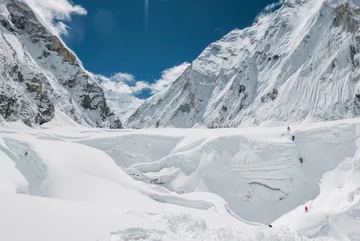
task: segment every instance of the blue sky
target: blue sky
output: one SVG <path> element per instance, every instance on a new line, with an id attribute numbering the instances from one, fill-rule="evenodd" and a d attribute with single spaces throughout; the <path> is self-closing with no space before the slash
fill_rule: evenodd
<path id="1" fill-rule="evenodd" d="M 236 28 L 243 28 L 251 25 L 257 15 L 268 5 L 275 2 L 270 0 L 257 0 L 251 1 L 237 0 L 100 0 L 72 0 L 67 13 L 72 16 L 71 21 L 65 23 L 70 27 L 67 35 L 62 37 L 68 46 L 74 50 L 83 63 L 86 69 L 96 74 L 108 77 L 114 76 L 118 73 L 126 73 L 130 74 L 124 79 L 130 86 L 138 82 L 151 84 L 164 77 L 163 71 L 186 62 L 191 63 L 202 51 L 207 45 L 219 39 L 230 31 Z M 149 97 L 149 90 L 137 94 L 142 98 Z M 29 1 L 47 3 L 54 2 L 57 0 L 26 0 Z M 88 12 L 84 15 L 84 10 L 69 8 L 75 5 L 81 6 Z M 149 4 L 147 22 L 146 20 L 145 1 Z M 70 20 L 69 16 L 63 17 L 63 19 Z M 73 12 L 82 14 L 71 15 Z"/>

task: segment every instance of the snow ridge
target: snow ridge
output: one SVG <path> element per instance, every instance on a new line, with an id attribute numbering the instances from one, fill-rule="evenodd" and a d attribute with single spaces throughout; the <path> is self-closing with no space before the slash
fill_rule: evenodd
<path id="1" fill-rule="evenodd" d="M 184 73 L 168 90 L 146 101 L 129 119 L 129 126 L 136 128 L 159 127 L 182 127 L 186 128 L 201 125 L 213 128 L 247 126 L 252 125 L 273 126 L 286 125 L 290 123 L 315 122 L 356 117 L 360 115 L 360 93 L 359 89 L 360 71 L 360 17 L 359 2 L 351 0 L 344 1 L 336 0 L 290 0 L 284 2 L 283 6 L 275 12 L 268 15 L 260 16 L 256 24 L 243 30 L 234 30 L 220 40 L 209 45 Z"/>

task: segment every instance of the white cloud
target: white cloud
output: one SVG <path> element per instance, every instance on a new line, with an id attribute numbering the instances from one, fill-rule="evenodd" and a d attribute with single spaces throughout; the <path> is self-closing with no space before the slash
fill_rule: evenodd
<path id="1" fill-rule="evenodd" d="M 118 93 L 136 94 L 141 92 L 143 89 L 147 89 L 149 86 L 146 82 L 142 81 L 138 81 L 136 82 L 135 76 L 132 75 L 127 73 L 116 73 L 111 77 L 107 77 L 100 75 L 94 75 L 94 76 L 103 88 L 112 95 L 116 95 Z"/>
<path id="2" fill-rule="evenodd" d="M 85 9 L 78 5 L 75 5 L 67 0 L 24 0 L 42 19 L 47 27 L 55 34 L 59 35 L 63 34 L 67 34 L 68 26 L 63 21 L 70 21 L 73 14 L 86 15 L 87 13 Z"/>
<path id="3" fill-rule="evenodd" d="M 265 7 L 265 11 L 267 12 L 271 12 L 272 11 L 276 8 L 280 6 L 284 3 L 284 0 L 280 0 L 277 2 L 273 2 L 275 3 L 269 4 L 269 5 Z"/>
<path id="4" fill-rule="evenodd" d="M 137 81 L 135 85 L 136 86 L 133 86 L 131 87 L 132 91 L 136 94 L 140 93 L 144 90 L 149 89 L 151 89 L 151 85 L 148 83 L 144 81 Z"/>
<path id="5" fill-rule="evenodd" d="M 127 83 L 133 83 L 135 80 L 135 76 L 132 75 L 127 73 L 117 73 L 110 78 L 113 81 Z"/>
<path id="6" fill-rule="evenodd" d="M 96 81 L 97 80 L 100 85 L 103 89 L 109 106 L 116 116 L 121 118 L 122 121 L 126 121 L 137 109 L 137 108 L 145 101 L 134 96 L 134 87 L 130 87 L 126 82 L 133 76 L 125 73 L 119 73 L 110 78 L 105 77 L 101 75 L 94 75 L 90 73 Z M 116 80 L 112 79 L 115 78 Z"/>
<path id="7" fill-rule="evenodd" d="M 153 94 L 155 94 L 163 91 L 167 89 L 176 79 L 180 77 L 183 73 L 190 65 L 190 64 L 186 62 L 182 64 L 174 67 L 173 67 L 162 72 L 162 74 L 161 78 L 151 85 L 151 88 L 150 88 Z"/>
<path id="8" fill-rule="evenodd" d="M 180 65 L 170 68 L 162 72 L 161 78 L 153 83 L 148 83 L 150 82 L 140 80 L 136 80 L 135 76 L 128 73 L 116 73 L 111 77 L 107 77 L 100 75 L 94 75 L 94 77 L 104 89 L 108 97 L 113 98 L 120 94 L 128 94 L 135 95 L 140 93 L 145 90 L 150 90 L 152 94 L 156 94 L 165 90 L 183 73 L 190 64 L 186 62 Z"/>
<path id="9" fill-rule="evenodd" d="M 129 85 L 121 81 L 111 80 L 113 79 L 100 75 L 94 75 L 94 77 L 106 92 L 111 96 L 115 98 L 115 97 L 118 93 L 122 93 L 133 94 L 133 91 Z"/>
<path id="10" fill-rule="evenodd" d="M 276 8 L 284 4 L 285 0 L 278 0 L 278 1 L 273 3 L 266 6 L 262 12 L 257 15 L 255 19 L 255 23 L 263 21 L 267 22 L 265 18 L 269 15 L 269 13 L 273 12 Z"/>

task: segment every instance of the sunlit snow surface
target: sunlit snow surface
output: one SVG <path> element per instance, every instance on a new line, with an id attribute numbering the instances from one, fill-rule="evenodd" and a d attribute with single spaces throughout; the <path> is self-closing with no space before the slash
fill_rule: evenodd
<path id="1" fill-rule="evenodd" d="M 199 125 L 215 128 L 225 127 L 268 126 L 282 126 L 291 123 L 307 123 L 360 117 L 359 105 L 356 96 L 360 91 L 360 9 L 360 0 L 284 0 L 282 7 L 270 14 L 260 14 L 255 24 L 249 28 L 233 30 L 221 39 L 209 45 L 182 75 L 165 91 L 150 98 L 126 121 L 128 126 L 136 128 L 161 127 L 172 127 L 185 128 Z"/>
<path id="2" fill-rule="evenodd" d="M 10 124 L 0 130 L 0 240 L 13 241 L 65 241 L 182 240 L 274 240 L 360 240 L 360 120 L 355 120 L 294 126 L 289 133 L 286 128 L 208 129 L 121 130 L 117 131 L 79 128 L 66 128 L 48 124 L 42 129 L 31 129 L 19 124 Z M 304 212 L 304 206 L 309 206 L 309 213 Z M 290 140 L 293 134 L 296 141 Z M 273 228 L 267 226 L 271 223 Z"/>

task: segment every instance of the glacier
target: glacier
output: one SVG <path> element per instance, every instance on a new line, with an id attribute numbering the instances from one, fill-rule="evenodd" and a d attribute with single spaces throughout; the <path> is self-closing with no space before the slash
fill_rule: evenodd
<path id="1" fill-rule="evenodd" d="M 360 119 L 292 126 L 289 133 L 284 127 L 263 127 L 228 129 L 176 129 L 118 130 L 71 127 L 60 127 L 55 123 L 49 122 L 41 129 L 30 128 L 24 125 L 0 129 L 0 213 L 0 239 L 9 241 L 28 240 L 77 240 L 121 241 L 126 240 L 282 240 L 357 240 L 360 235 L 360 202 L 359 155 Z M 309 209 L 308 214 L 303 210 L 306 205 Z M 292 141 L 292 135 L 297 137 Z"/>

